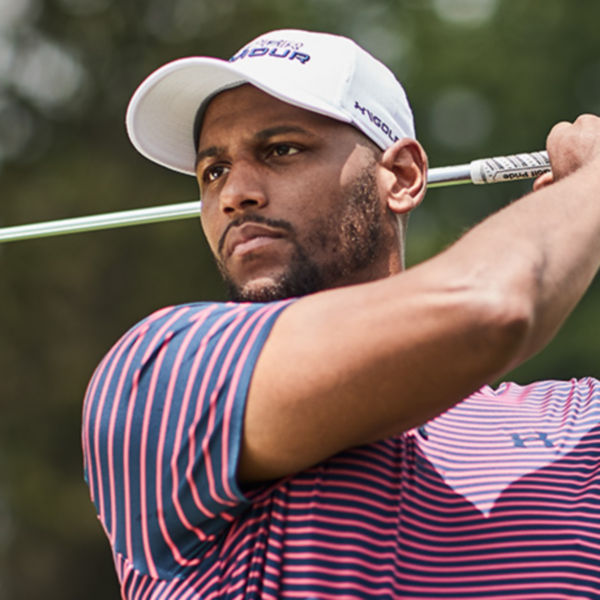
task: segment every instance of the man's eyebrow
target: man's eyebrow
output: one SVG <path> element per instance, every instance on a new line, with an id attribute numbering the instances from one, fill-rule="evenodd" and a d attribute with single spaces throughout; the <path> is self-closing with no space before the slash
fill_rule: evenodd
<path id="1" fill-rule="evenodd" d="M 299 126 L 287 125 L 283 125 L 267 128 L 256 133 L 253 137 L 256 141 L 265 141 L 278 135 L 290 133 L 298 133 L 313 136 L 311 132 L 304 128 Z M 199 164 L 203 159 L 219 155 L 225 152 L 225 147 L 211 146 L 198 152 L 195 161 L 195 168 L 197 168 Z"/>
<path id="2" fill-rule="evenodd" d="M 195 168 L 197 168 L 200 162 L 204 159 L 210 157 L 216 156 L 221 153 L 225 152 L 225 147 L 212 146 L 200 151 L 196 155 L 195 164 Z"/>
<path id="3" fill-rule="evenodd" d="M 298 133 L 312 135 L 311 132 L 299 126 L 287 125 L 282 125 L 265 129 L 258 132 L 254 135 L 255 140 L 264 141 L 272 137 L 283 134 L 290 133 Z"/>

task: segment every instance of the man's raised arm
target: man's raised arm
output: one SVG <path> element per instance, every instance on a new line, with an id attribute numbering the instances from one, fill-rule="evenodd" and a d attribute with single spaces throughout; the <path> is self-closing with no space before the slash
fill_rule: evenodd
<path id="1" fill-rule="evenodd" d="M 298 300 L 281 315 L 264 347 L 253 376 L 245 416 L 243 448 L 239 473 L 241 481 L 262 480 L 293 473 L 347 448 L 383 438 L 421 424 L 530 357 L 546 345 L 588 287 L 600 264 L 600 118 L 586 115 L 573 124 L 561 123 L 550 132 L 547 145 L 552 163 L 554 182 L 541 177 L 535 191 L 483 221 L 447 250 L 419 266 L 385 280 L 320 293 Z"/>

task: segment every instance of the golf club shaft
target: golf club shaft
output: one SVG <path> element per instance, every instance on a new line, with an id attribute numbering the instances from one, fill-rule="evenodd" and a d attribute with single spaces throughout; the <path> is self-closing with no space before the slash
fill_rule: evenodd
<path id="1" fill-rule="evenodd" d="M 0 228 L 0 243 L 70 234 L 190 218 L 199 216 L 201 204 L 198 200 L 184 203 L 138 209 L 52 221 Z M 429 169 L 428 175 L 428 188 L 470 183 L 479 184 L 534 178 L 551 169 L 547 152 L 537 152 L 475 160 L 468 164 Z"/>

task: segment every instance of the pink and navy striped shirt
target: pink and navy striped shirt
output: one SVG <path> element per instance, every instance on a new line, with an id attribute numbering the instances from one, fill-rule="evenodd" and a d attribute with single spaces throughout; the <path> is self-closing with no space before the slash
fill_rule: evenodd
<path id="1" fill-rule="evenodd" d="M 600 599 L 600 383 L 593 379 L 539 382 L 525 387 L 510 383 L 482 389 L 419 429 L 373 444 L 345 451 L 302 473 L 265 486 L 242 490 L 236 481 L 245 399 L 254 366 L 274 322 L 289 302 L 267 304 L 190 304 L 163 309 L 143 320 L 120 339 L 96 369 L 88 387 L 83 414 L 83 444 L 85 473 L 101 524 L 110 542 L 123 596 L 127 600 L 293 599 L 545 599 Z"/>

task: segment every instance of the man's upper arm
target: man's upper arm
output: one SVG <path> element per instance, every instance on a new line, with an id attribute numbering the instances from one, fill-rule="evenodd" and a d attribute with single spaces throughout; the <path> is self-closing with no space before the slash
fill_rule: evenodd
<path id="1" fill-rule="evenodd" d="M 301 299 L 281 314 L 262 350 L 254 372 L 247 402 L 239 478 L 246 481 L 270 479 L 302 470 L 344 449 L 377 440 L 421 424 L 463 398 L 505 368 L 520 335 L 513 336 L 509 315 L 503 314 L 502 302 L 485 297 L 455 278 L 452 286 L 430 285 L 428 281 L 444 281 L 443 274 L 428 266 L 424 276 L 417 269 L 374 283 L 328 291 Z"/>

